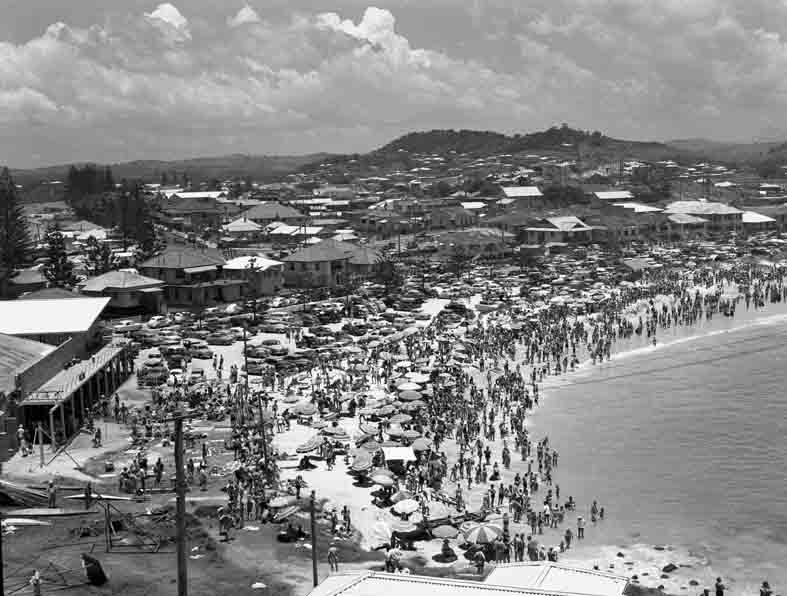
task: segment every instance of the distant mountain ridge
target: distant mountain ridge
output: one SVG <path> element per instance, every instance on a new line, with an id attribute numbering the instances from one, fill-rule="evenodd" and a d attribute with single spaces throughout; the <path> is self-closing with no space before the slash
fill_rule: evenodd
<path id="1" fill-rule="evenodd" d="M 161 182 L 162 174 L 166 174 L 171 183 L 178 183 L 184 173 L 193 182 L 236 178 L 243 179 L 248 178 L 258 181 L 276 180 L 282 176 L 296 171 L 307 164 L 318 162 L 331 156 L 325 152 L 299 156 L 279 156 L 235 154 L 222 156 L 202 157 L 179 160 L 137 160 L 128 162 L 111 164 L 95 164 L 101 167 L 107 165 L 112 168 L 114 178 L 118 181 L 124 178 L 131 180 L 144 180 L 150 182 Z M 34 169 L 11 170 L 16 182 L 26 187 L 45 181 L 59 180 L 65 182 L 71 163 Z"/>

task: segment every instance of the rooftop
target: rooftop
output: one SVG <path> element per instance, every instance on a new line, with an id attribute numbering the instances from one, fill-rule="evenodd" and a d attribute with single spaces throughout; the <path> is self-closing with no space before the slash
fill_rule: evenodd
<path id="1" fill-rule="evenodd" d="M 264 271 L 272 267 L 279 266 L 283 264 L 281 261 L 273 260 L 268 258 L 263 255 L 254 255 L 252 256 L 242 256 L 231 259 L 224 265 L 224 270 L 244 270 L 249 269 L 253 266 L 256 270 Z"/>
<path id="2" fill-rule="evenodd" d="M 21 405 L 54 405 L 62 402 L 90 380 L 97 373 L 103 370 L 106 364 L 125 349 L 125 343 L 119 343 L 105 346 L 88 360 L 84 360 L 69 368 L 61 371 L 34 392 L 22 399 Z"/>
<path id="3" fill-rule="evenodd" d="M 628 583 L 628 579 L 622 576 L 594 570 L 583 569 L 554 563 L 532 562 L 497 564 L 484 583 L 498 585 L 576 594 L 586 594 L 596 596 L 620 596 Z"/>
<path id="4" fill-rule="evenodd" d="M 613 200 L 618 201 L 622 201 L 629 200 L 634 198 L 631 192 L 627 190 L 618 190 L 616 191 L 599 191 L 593 193 L 596 198 L 600 200 L 606 201 Z"/>
<path id="5" fill-rule="evenodd" d="M 139 268 L 181 269 L 209 266 L 219 266 L 225 263 L 224 259 L 220 257 L 218 253 L 178 247 L 170 247 L 158 255 L 150 259 L 139 265 Z"/>
<path id="6" fill-rule="evenodd" d="M 91 292 L 98 293 L 112 289 L 124 289 L 129 290 L 163 285 L 163 281 L 153 278 L 144 276 L 127 271 L 111 271 L 102 275 L 87 280 L 82 290 L 89 293 Z"/>
<path id="7" fill-rule="evenodd" d="M 614 206 L 632 210 L 636 213 L 654 213 L 664 211 L 660 208 L 653 206 L 635 202 L 622 202 L 620 203 L 613 203 Z"/>
<path id="8" fill-rule="evenodd" d="M 742 214 L 741 210 L 723 203 L 703 201 L 675 201 L 666 206 L 665 213 L 680 213 L 692 215 L 725 215 Z"/>
<path id="9" fill-rule="evenodd" d="M 263 203 L 253 207 L 244 213 L 245 219 L 256 220 L 262 220 L 267 221 L 272 220 L 276 220 L 280 221 L 290 219 L 298 219 L 304 217 L 303 213 L 290 206 L 272 202 L 270 203 Z"/>
<path id="10" fill-rule="evenodd" d="M 681 225 L 696 225 L 703 224 L 709 222 L 706 219 L 699 217 L 683 213 L 668 214 L 668 220 L 674 223 Z"/>
<path id="11" fill-rule="evenodd" d="M 261 226 L 253 221 L 246 218 L 247 217 L 241 217 L 221 227 L 225 232 L 248 233 L 258 232 L 262 230 Z"/>
<path id="12" fill-rule="evenodd" d="M 503 192 L 507 198 L 539 197 L 543 196 L 538 187 L 534 186 L 513 186 L 509 187 L 503 187 Z"/>
<path id="13" fill-rule="evenodd" d="M 15 389 L 15 376 L 30 365 L 55 349 L 54 346 L 8 335 L 0 334 L 0 392 L 9 393 Z"/>
<path id="14" fill-rule="evenodd" d="M 752 211 L 744 211 L 742 214 L 742 220 L 744 224 L 770 223 L 776 221 L 775 219 L 765 215 Z"/>
<path id="15" fill-rule="evenodd" d="M 317 262 L 334 261 L 350 259 L 358 248 L 354 246 L 346 243 L 331 239 L 327 239 L 313 245 L 297 251 L 290 255 L 284 258 L 284 262 Z"/>
<path id="16" fill-rule="evenodd" d="M 352 574 L 332 574 L 310 592 L 309 596 L 381 596 L 406 593 L 410 596 L 505 596 L 521 595 L 536 596 L 555 596 L 569 594 L 560 591 L 511 583 L 507 585 L 487 580 L 483 582 L 379 572 L 367 572 Z M 588 594 L 592 596 L 620 596 L 621 590 L 601 592 L 570 592 L 576 594 Z M 517 575 L 528 572 L 511 566 L 500 575 L 501 580 L 511 579 L 512 570 Z M 505 565 L 498 565 L 495 570 L 502 568 L 506 569 Z M 528 571 L 532 577 L 534 571 Z M 540 565 L 538 571 L 543 571 Z M 567 585 L 573 585 L 568 580 Z"/>
<path id="17" fill-rule="evenodd" d="M 88 330 L 98 318 L 111 299 L 103 297 L 100 298 L 82 298 L 0 301 L 0 333 L 11 335 L 43 335 L 80 333 Z"/>

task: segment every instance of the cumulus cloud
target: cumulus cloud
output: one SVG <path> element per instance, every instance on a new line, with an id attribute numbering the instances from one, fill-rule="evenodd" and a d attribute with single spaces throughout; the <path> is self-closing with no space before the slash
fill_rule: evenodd
<path id="1" fill-rule="evenodd" d="M 248 5 L 246 5 L 240 9 L 236 15 L 228 18 L 227 22 L 230 27 L 239 27 L 243 25 L 257 23 L 261 22 L 261 19 L 254 9 Z"/>
<path id="2" fill-rule="evenodd" d="M 266 12 L 264 21 L 250 4 L 217 20 L 200 15 L 194 3 L 188 20 L 173 3 L 161 3 L 152 12 L 95 19 L 103 24 L 83 27 L 57 22 L 26 44 L 0 43 L 0 146 L 14 147 L 32 143 L 31 127 L 44 128 L 50 141 L 30 151 L 49 161 L 166 157 L 234 151 L 275 153 L 320 150 L 348 151 L 368 149 L 406 131 L 444 126 L 527 131 L 563 121 L 634 138 L 721 133 L 725 136 L 744 136 L 747 130 L 775 120 L 787 107 L 787 47 L 781 33 L 768 25 L 786 20 L 787 8 L 765 0 L 753 0 L 744 7 L 729 0 L 651 2 L 647 0 L 533 0 L 527 6 L 494 0 L 474 5 L 456 0 L 438 0 L 448 22 L 420 30 L 413 25 L 422 7 L 403 1 L 395 11 L 368 6 L 363 12 L 297 13 L 284 17 Z"/>

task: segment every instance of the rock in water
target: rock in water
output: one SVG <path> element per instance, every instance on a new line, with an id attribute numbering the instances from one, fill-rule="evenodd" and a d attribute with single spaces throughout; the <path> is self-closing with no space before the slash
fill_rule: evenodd
<path id="1" fill-rule="evenodd" d="M 668 564 L 661 569 L 665 573 L 670 573 L 678 569 L 677 565 L 673 564 L 674 563 L 670 563 Z"/>

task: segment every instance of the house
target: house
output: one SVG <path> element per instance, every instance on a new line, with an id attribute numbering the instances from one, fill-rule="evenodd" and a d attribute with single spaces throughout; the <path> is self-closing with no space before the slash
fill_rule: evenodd
<path id="1" fill-rule="evenodd" d="M 131 313 L 139 312 L 154 313 L 159 313 L 162 305 L 164 282 L 158 279 L 144 276 L 128 271 L 112 271 L 87 280 L 81 290 L 82 294 L 90 296 L 103 296 L 111 298 L 107 310 Z"/>
<path id="2" fill-rule="evenodd" d="M 242 280 L 245 284 L 243 288 L 243 295 L 247 297 L 254 297 L 274 295 L 284 287 L 284 278 L 283 274 L 284 262 L 269 259 L 263 255 L 237 257 L 227 261 L 223 268 L 224 275 L 230 279 Z"/>
<path id="3" fill-rule="evenodd" d="M 543 195 L 537 186 L 507 186 L 502 188 L 504 198 L 499 202 L 503 205 L 509 205 L 515 203 L 526 206 L 531 207 L 539 206 L 543 204 Z"/>
<path id="4" fill-rule="evenodd" d="M 8 280 L 8 284 L 9 294 L 14 297 L 19 296 L 28 292 L 44 289 L 48 283 L 46 278 L 40 268 L 30 268 L 17 271 L 15 275 Z"/>
<path id="5" fill-rule="evenodd" d="M 533 225 L 526 227 L 526 244 L 544 244 L 552 242 L 564 243 L 584 243 L 592 241 L 593 228 L 578 218 L 573 216 L 542 217 Z"/>
<path id="6" fill-rule="evenodd" d="M 330 239 L 327 239 L 297 251 L 284 258 L 284 276 L 286 285 L 292 287 L 334 287 L 345 283 L 351 273 L 350 266 L 350 260 L 358 249 L 350 244 Z"/>
<path id="7" fill-rule="evenodd" d="M 234 239 L 243 238 L 253 239 L 259 236 L 263 230 L 264 227 L 244 216 L 222 226 L 222 233 Z"/>
<path id="8" fill-rule="evenodd" d="M 256 205 L 243 213 L 244 218 L 262 226 L 275 222 L 281 222 L 289 224 L 299 224 L 307 221 L 307 216 L 293 207 L 276 202 L 269 202 Z"/>
<path id="9" fill-rule="evenodd" d="M 780 232 L 787 230 L 787 203 L 778 205 L 756 206 L 756 212 L 762 215 L 767 215 L 775 220 L 776 229 Z M 743 209 L 747 209 L 745 206 Z"/>
<path id="10" fill-rule="evenodd" d="M 735 231 L 741 231 L 743 223 L 742 218 L 743 211 L 723 203 L 697 200 L 695 201 L 676 201 L 667 205 L 664 212 L 669 215 L 674 214 L 689 215 L 707 220 L 707 231 L 713 233 Z"/>
<path id="11" fill-rule="evenodd" d="M 668 239 L 673 240 L 682 240 L 703 237 L 708 233 L 708 219 L 682 213 L 673 213 L 667 215 L 666 228 L 666 234 Z"/>
<path id="12" fill-rule="evenodd" d="M 218 228 L 222 221 L 230 216 L 230 211 L 238 211 L 232 204 L 219 204 L 215 198 L 209 197 L 183 197 L 179 195 L 173 195 L 170 199 L 159 202 L 160 218 L 164 223 L 181 230 L 202 230 L 206 228 Z"/>
<path id="13" fill-rule="evenodd" d="M 463 228 L 470 227 L 477 224 L 478 220 L 477 215 L 462 207 L 442 207 L 433 210 L 427 214 L 426 219 L 428 223 L 428 227 L 432 229 L 444 229 Z"/>
<path id="14" fill-rule="evenodd" d="M 244 281 L 226 278 L 221 272 L 225 263 L 224 259 L 216 253 L 177 246 L 179 247 L 169 247 L 163 252 L 139 265 L 138 269 L 142 275 L 164 281 L 164 297 L 167 305 L 204 306 L 222 302 L 231 302 L 239 299 Z"/>

